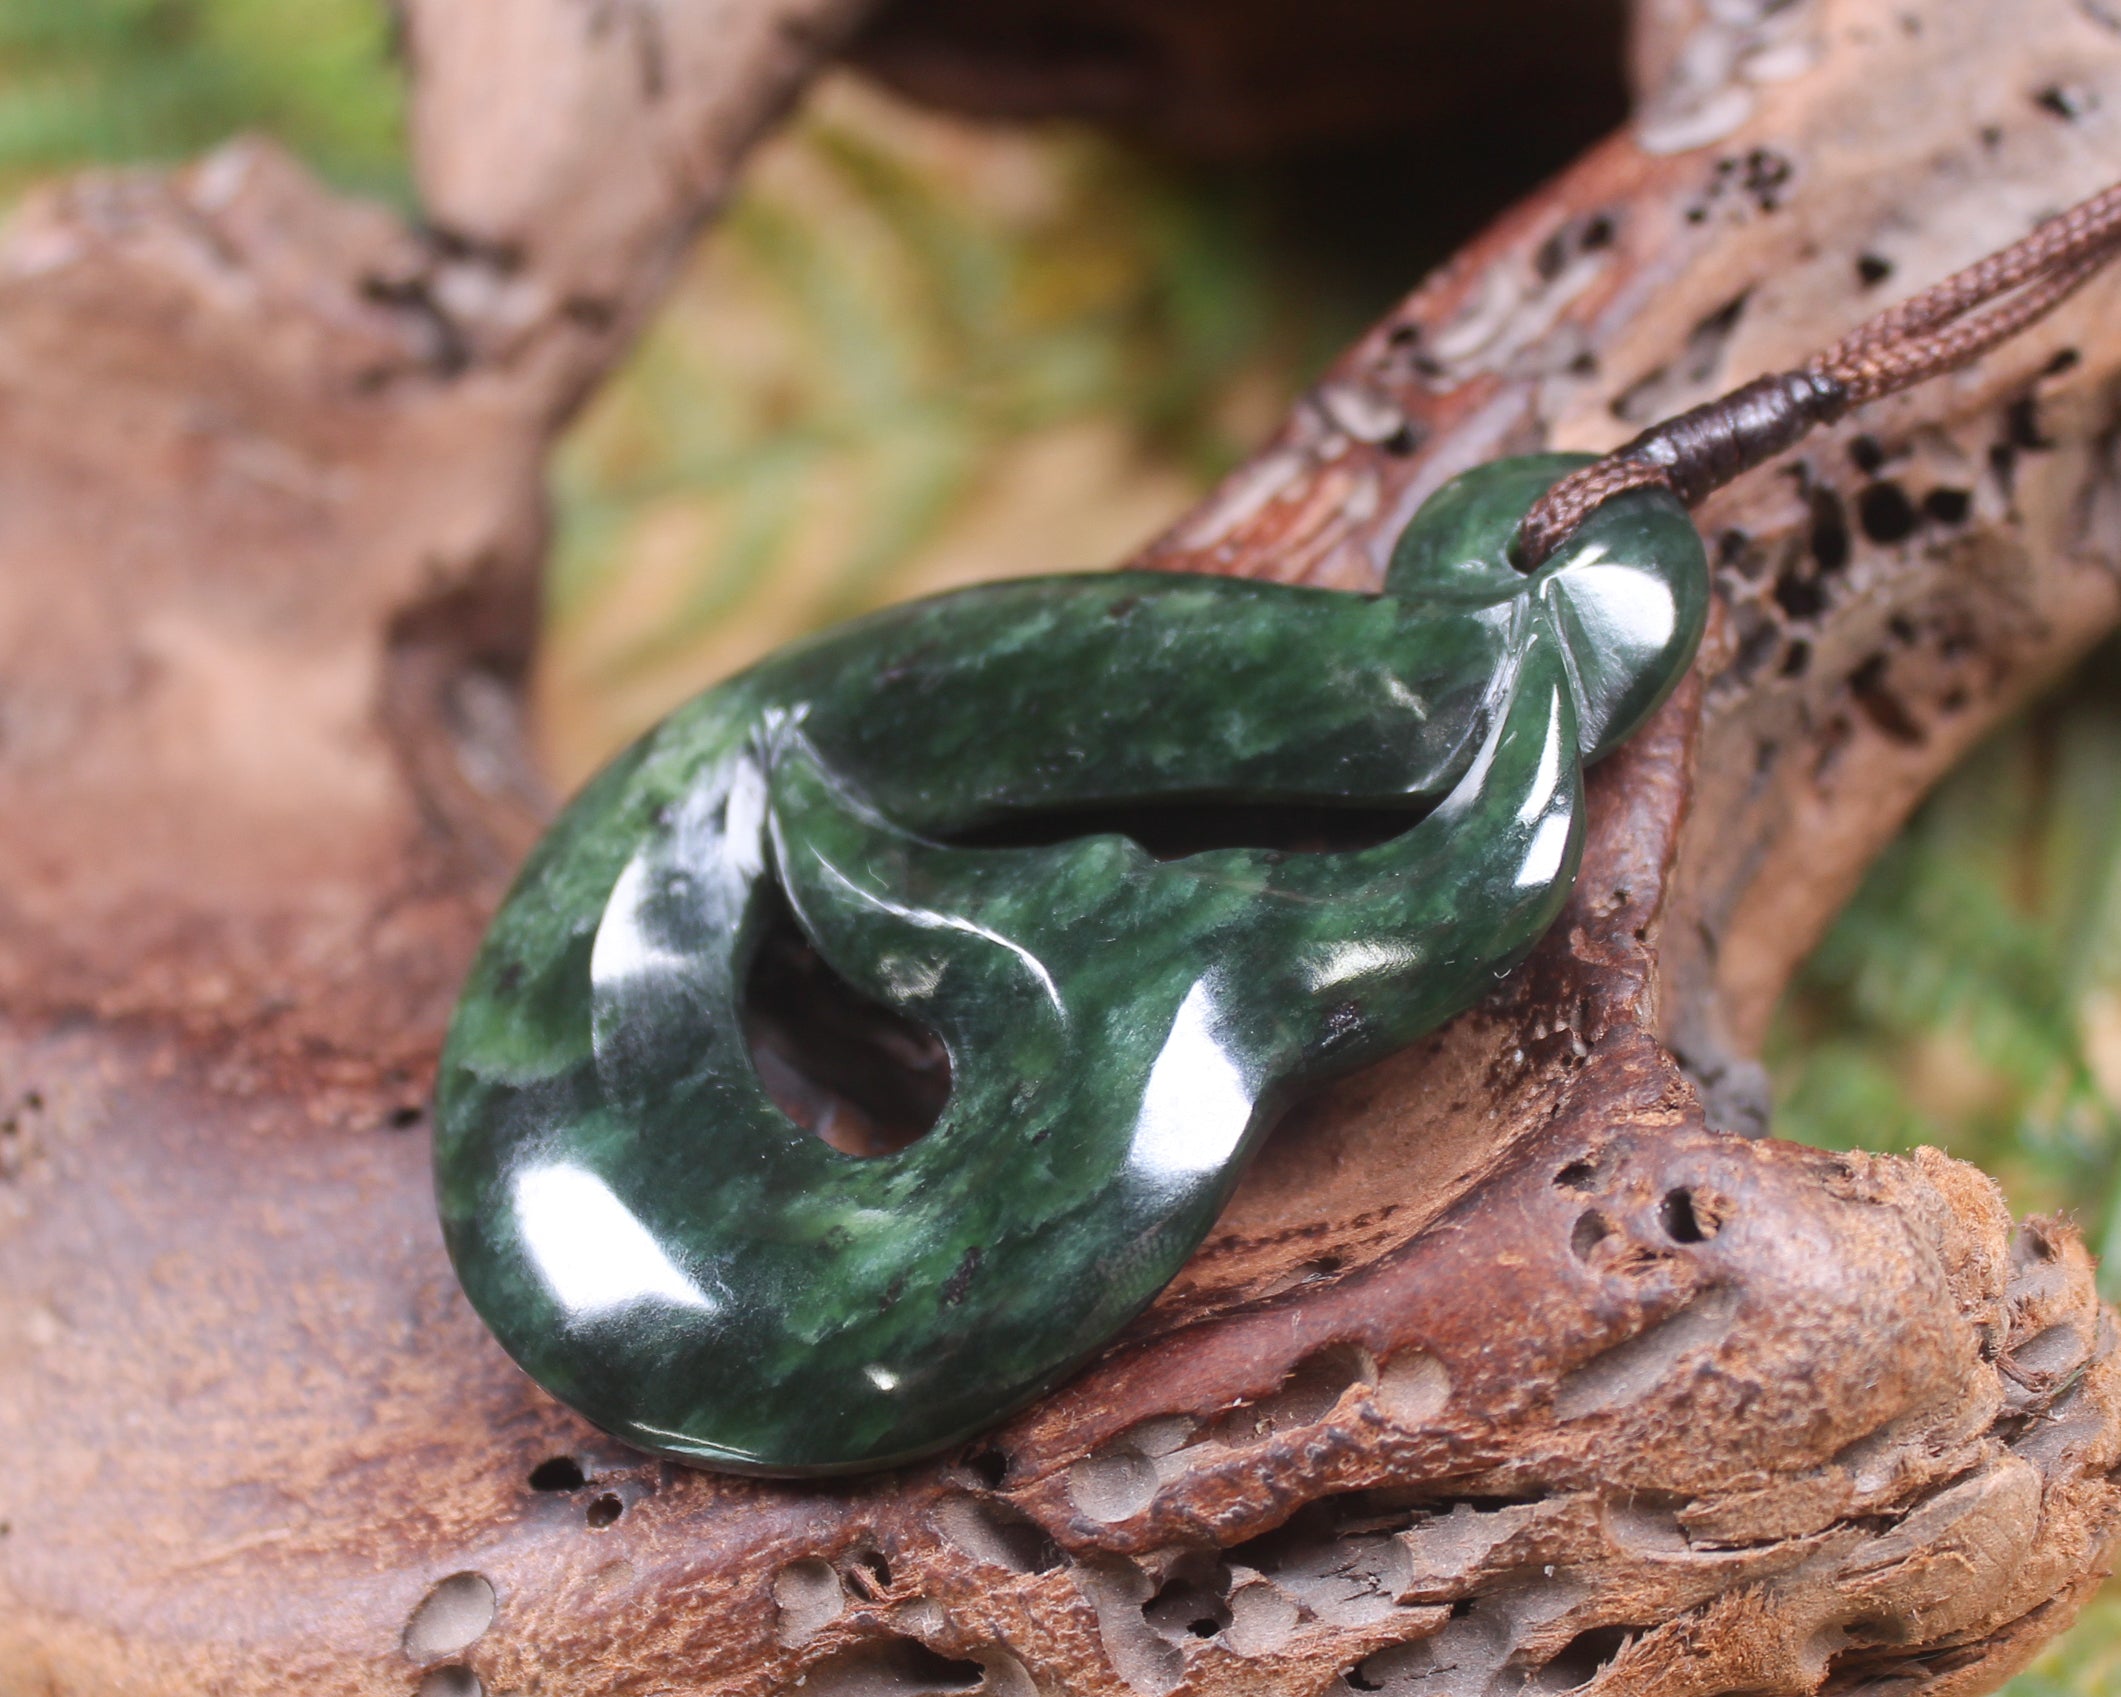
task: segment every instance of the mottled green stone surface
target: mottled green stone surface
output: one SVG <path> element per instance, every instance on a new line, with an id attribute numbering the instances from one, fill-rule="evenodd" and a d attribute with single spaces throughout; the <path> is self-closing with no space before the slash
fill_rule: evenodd
<path id="1" fill-rule="evenodd" d="M 1647 491 L 1610 503 L 1534 575 L 1512 569 L 1505 548 L 1525 507 L 1574 460 L 1549 457 L 1486 466 L 1439 491 L 1399 542 L 1382 597 L 1125 572 L 1002 584 L 892 609 L 790 649 L 678 710 L 587 786 L 535 853 L 494 925 L 460 1005 L 441 1070 L 436 1173 L 447 1242 L 472 1301 L 514 1357 L 554 1394 L 633 1444 L 708 1466 L 793 1474 L 880 1467 L 967 1437 L 1057 1381 L 1153 1298 L 1208 1230 L 1255 1144 L 1296 1090 L 1399 1047 L 1474 1001 L 1549 926 L 1574 876 L 1581 838 L 1581 765 L 1629 735 L 1678 678 L 1699 639 L 1708 584 L 1698 536 L 1676 501 Z M 810 943 L 843 980 L 939 1034 L 950 1054 L 951 1094 L 934 1130 L 896 1153 L 864 1159 L 834 1149 L 778 1111 L 754 1071 L 740 1013 L 747 972 L 778 883 Z M 1120 834 L 1013 849 L 950 842 L 1024 814 L 1145 802 L 1236 800 L 1406 809 L 1409 827 L 1375 846 L 1335 853 L 1225 847 L 1160 862 Z"/>

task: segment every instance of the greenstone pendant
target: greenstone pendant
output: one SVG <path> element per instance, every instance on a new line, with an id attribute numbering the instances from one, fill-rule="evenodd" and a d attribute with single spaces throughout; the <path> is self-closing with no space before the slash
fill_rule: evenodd
<path id="1" fill-rule="evenodd" d="M 1659 490 L 1614 499 L 1530 575 L 1507 558 L 1518 519 L 1576 457 L 1543 456 L 1480 467 L 1431 497 L 1399 541 L 1380 597 L 1216 578 L 1118 572 L 996 584 L 886 610 L 785 650 L 677 710 L 592 781 L 535 851 L 484 943 L 452 1025 L 438 1085 L 437 1186 L 448 1247 L 471 1301 L 513 1356 L 554 1395 L 630 1443 L 702 1466 L 817 1475 L 885 1467 L 967 1438 L 1055 1384 L 1146 1305 L 1202 1241 L 1260 1138 L 1296 1093 L 1405 1044 L 1476 1001 L 1548 928 L 1572 885 L 1582 839 L 1582 768 L 1634 732 L 1688 665 L 1706 616 L 1707 564 L 1686 510 Z M 748 973 L 768 918 L 788 909 L 816 954 L 859 992 L 939 1035 L 950 1059 L 949 1097 L 932 1132 L 895 1152 L 864 1159 L 833 1148 L 777 1109 L 753 1063 L 741 1013 Z M 1109 830 L 1014 847 L 970 846 L 1031 814 L 1230 802 L 1404 810 L 1404 830 L 1342 853 L 1222 847 L 1163 861 Z"/>

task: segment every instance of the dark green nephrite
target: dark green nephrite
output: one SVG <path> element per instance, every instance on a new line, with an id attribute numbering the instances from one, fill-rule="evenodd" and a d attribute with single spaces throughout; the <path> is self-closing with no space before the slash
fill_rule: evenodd
<path id="1" fill-rule="evenodd" d="M 1433 495 L 1399 539 L 1381 597 L 1215 578 L 1120 572 L 996 584 L 887 610 L 786 650 L 674 712 L 586 787 L 535 852 L 490 932 L 458 1009 L 441 1069 L 436 1163 L 446 1241 L 470 1299 L 512 1355 L 553 1394 L 631 1444 L 710 1467 L 796 1475 L 879 1468 L 966 1438 L 1056 1383 L 1149 1302 L 1202 1239 L 1274 1117 L 1299 1091 L 1405 1044 L 1479 998 L 1555 919 L 1579 863 L 1583 768 L 1635 730 L 1689 663 L 1706 614 L 1707 568 L 1691 520 L 1671 495 L 1637 490 L 1610 502 L 1534 573 L 1516 571 L 1507 551 L 1522 512 L 1574 459 L 1546 455 L 1476 469 Z M 781 1113 L 760 1082 L 742 1017 L 748 973 L 768 919 L 785 911 L 841 980 L 939 1035 L 950 1061 L 949 1096 L 933 1131 L 890 1155 L 844 1154 Z M 1163 861 L 1111 830 L 1068 837 L 1068 812 L 1232 801 L 1404 810 L 1405 829 L 1341 853 L 1219 847 Z M 1035 813 L 1045 833 L 999 829 Z"/>

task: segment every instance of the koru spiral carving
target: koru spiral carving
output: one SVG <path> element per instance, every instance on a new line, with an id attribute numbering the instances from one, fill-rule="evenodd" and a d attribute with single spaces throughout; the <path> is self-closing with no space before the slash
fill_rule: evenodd
<path id="1" fill-rule="evenodd" d="M 513 1356 L 552 1393 L 631 1444 L 706 1466 L 789 1475 L 884 1467 L 966 1438 L 1057 1382 L 1150 1301 L 1203 1238 L 1269 1124 L 1299 1091 L 1402 1046 L 1480 998 L 1553 921 L 1576 874 L 1584 767 L 1625 739 L 1666 696 L 1698 644 L 1709 588 L 1700 540 L 1670 488 L 1634 487 L 1603 502 L 1530 572 L 1510 554 L 1521 517 L 1579 459 L 1545 455 L 1480 467 L 1434 494 L 1400 538 L 1378 597 L 1197 576 L 1118 572 L 997 584 L 890 609 L 788 649 L 677 710 L 592 782 L 541 843 L 495 922 L 452 1026 L 439 1085 L 437 1180 L 447 1242 L 470 1299 Z M 784 910 L 840 979 L 939 1035 L 950 1060 L 949 1096 L 934 1129 L 896 1152 L 865 1158 L 833 1148 L 775 1107 L 744 1036 L 746 978 L 769 919 Z M 1224 846 L 1161 861 L 1112 830 L 996 847 L 996 826 L 1086 810 L 1234 802 L 1404 810 L 1405 828 L 1367 846 L 1325 853 Z"/>

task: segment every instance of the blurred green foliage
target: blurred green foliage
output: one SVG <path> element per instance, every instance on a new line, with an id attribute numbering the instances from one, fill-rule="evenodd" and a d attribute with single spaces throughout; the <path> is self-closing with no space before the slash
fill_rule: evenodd
<path id="1" fill-rule="evenodd" d="M 1300 288 L 1278 253 L 1263 200 L 1233 179 L 1191 180 L 1080 131 L 982 135 L 837 81 L 769 150 L 638 354 L 599 397 L 558 461 L 560 523 L 551 583 L 553 721 L 558 765 L 572 773 L 694 688 L 796 633 L 882 602 L 980 577 L 1107 563 L 1178 512 L 1251 445 L 1304 374 L 1361 324 L 1372 301 Z"/>
<path id="2" fill-rule="evenodd" d="M 1311 205 L 1305 184 L 1182 174 L 1070 131 L 1005 139 L 895 115 L 872 98 L 828 94 L 769 155 L 638 354 L 581 423 L 560 459 L 552 615 L 556 717 L 590 727 L 561 764 L 581 764 L 682 689 L 752 649 L 850 609 L 968 574 L 1101 563 L 1232 463 L 1321 359 L 1459 232 L 1462 210 L 1368 184 L 1345 214 Z M 1873 1150 L 1937 1143 L 1996 1172 L 2017 1208 L 2072 1211 L 2121 1269 L 2121 684 L 2109 649 L 2066 692 L 1993 739 L 1939 790 L 1877 867 L 1794 986 L 1770 1045 L 1783 1135 Z M 387 11 L 371 0 L 0 0 L 0 195 L 75 164 L 177 159 L 247 128 L 273 133 L 340 185 L 408 200 Z M 2112 1697 L 2121 1692 L 2121 1597 L 2110 1593 L 2010 1691 L 2010 1697 Z"/>
<path id="3" fill-rule="evenodd" d="M 2117 1697 L 2121 1692 L 2121 1593 L 2112 1585 L 2086 1607 L 2075 1627 L 2037 1659 L 2033 1667 L 2006 1686 L 2001 1697 Z"/>
<path id="4" fill-rule="evenodd" d="M 554 576 L 554 611 L 564 618 L 603 586 L 615 528 L 665 496 L 729 491 L 742 515 L 697 563 L 694 590 L 678 613 L 610 663 L 624 673 L 694 642 L 768 572 L 802 516 L 801 488 L 827 461 L 859 460 L 863 522 L 833 566 L 815 617 L 834 619 L 888 594 L 895 571 L 934 538 L 1002 444 L 1091 414 L 1122 420 L 1147 452 L 1171 455 L 1202 483 L 1233 464 L 1245 445 L 1216 414 L 1219 391 L 1262 357 L 1271 291 L 1229 205 L 1178 196 L 1085 137 L 1058 142 L 1044 165 L 1052 200 L 1089 216 L 1015 218 L 975 206 L 858 120 L 858 113 L 802 120 L 794 140 L 809 168 L 753 187 L 728 210 L 706 261 L 713 271 L 650 336 L 562 460 L 564 532 Z M 745 326 L 747 346 L 727 350 L 687 306 L 722 307 L 739 290 L 773 322 Z M 778 344 L 772 370 L 748 362 L 762 333 Z"/>
<path id="5" fill-rule="evenodd" d="M 1771 1042 L 1779 1134 L 1830 1146 L 1898 1150 L 1934 1143 L 1995 1173 L 2017 1209 L 2070 1212 L 2105 1256 L 2109 1295 L 2121 1270 L 2121 1212 L 2115 1208 L 2121 1089 L 2121 689 L 2114 680 L 2121 651 L 2109 646 L 2084 665 L 2071 686 L 1987 742 L 1934 793 L 1883 857 L 1800 975 Z"/>
<path id="6" fill-rule="evenodd" d="M 13 190 L 38 175 L 88 161 L 120 163 L 172 160 L 200 152 L 240 130 L 270 132 L 343 186 L 404 197 L 400 81 L 391 62 L 388 12 L 377 0 L 5 0 L 0 5 L 0 190 Z"/>

